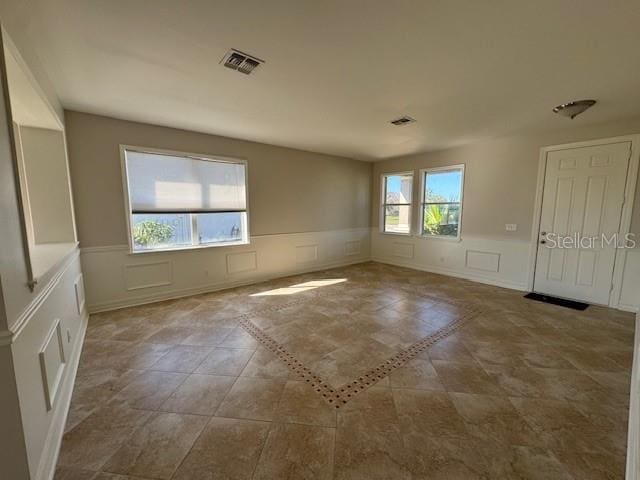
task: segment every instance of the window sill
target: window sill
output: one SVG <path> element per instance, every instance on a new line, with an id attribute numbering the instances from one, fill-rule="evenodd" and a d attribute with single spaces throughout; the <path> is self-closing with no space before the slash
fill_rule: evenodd
<path id="1" fill-rule="evenodd" d="M 379 231 L 379 233 L 385 235 L 389 235 L 400 236 L 409 237 L 413 236 L 412 233 L 391 232 L 383 231 Z"/>
<path id="2" fill-rule="evenodd" d="M 426 235 L 422 234 L 420 235 L 416 235 L 417 238 L 428 240 L 435 240 L 449 242 L 458 243 L 462 241 L 461 236 L 455 237 L 440 235 Z"/>
<path id="3" fill-rule="evenodd" d="M 196 245 L 181 247 L 164 248 L 160 249 L 136 250 L 129 250 L 129 255 L 142 255 L 158 253 L 177 252 L 181 252 L 214 248 L 227 247 L 250 245 L 250 241 L 248 239 L 247 241 L 235 242 L 229 242 L 210 244 Z"/>

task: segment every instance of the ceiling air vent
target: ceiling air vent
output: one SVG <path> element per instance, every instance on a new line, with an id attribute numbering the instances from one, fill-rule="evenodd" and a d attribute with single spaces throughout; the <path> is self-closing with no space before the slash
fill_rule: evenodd
<path id="1" fill-rule="evenodd" d="M 408 116 L 403 116 L 399 118 L 398 118 L 389 122 L 392 124 L 398 126 L 405 125 L 407 124 L 416 122 L 416 120 Z"/>
<path id="2" fill-rule="evenodd" d="M 237 50 L 231 48 L 222 59 L 221 62 L 224 66 L 248 75 L 257 67 L 265 61 L 257 58 Z"/>

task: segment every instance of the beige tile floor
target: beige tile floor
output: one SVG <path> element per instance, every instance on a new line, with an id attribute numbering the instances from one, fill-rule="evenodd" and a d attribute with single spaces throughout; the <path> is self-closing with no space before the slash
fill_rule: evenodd
<path id="1" fill-rule="evenodd" d="M 519 292 L 376 263 L 364 264 L 296 276 L 230 290 L 95 315 L 90 319 L 55 479 L 408 479 L 623 479 L 634 324 L 632 315 L 595 306 L 581 312 L 525 300 Z"/>

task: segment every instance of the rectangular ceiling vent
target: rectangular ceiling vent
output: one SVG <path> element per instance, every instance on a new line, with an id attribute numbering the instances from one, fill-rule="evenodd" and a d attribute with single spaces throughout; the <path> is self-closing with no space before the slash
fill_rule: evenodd
<path id="1" fill-rule="evenodd" d="M 408 116 L 403 116 L 399 118 L 398 118 L 389 122 L 392 124 L 398 126 L 405 125 L 407 124 L 416 122 L 416 120 Z"/>
<path id="2" fill-rule="evenodd" d="M 260 64 L 264 63 L 264 61 L 258 58 L 234 49 L 230 49 L 224 56 L 220 62 L 226 67 L 240 72 L 247 75 L 252 73 Z"/>

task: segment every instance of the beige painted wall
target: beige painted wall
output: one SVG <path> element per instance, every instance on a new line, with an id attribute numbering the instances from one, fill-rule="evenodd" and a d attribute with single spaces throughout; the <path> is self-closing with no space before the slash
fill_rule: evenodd
<path id="1" fill-rule="evenodd" d="M 20 126 L 21 151 L 24 164 L 29 209 L 35 244 L 75 241 L 72 206 L 69 194 L 69 182 L 67 170 L 67 160 L 64 141 L 64 132 L 56 130 Z"/>
<path id="2" fill-rule="evenodd" d="M 69 157 L 80 246 L 87 247 L 127 244 L 123 189 L 119 145 L 124 144 L 206 154 L 245 158 L 248 162 L 250 225 L 250 235 L 261 235 L 343 229 L 369 226 L 371 163 L 256 143 L 127 121 L 71 111 L 67 111 L 65 116 Z"/>
<path id="3" fill-rule="evenodd" d="M 540 148 L 546 146 L 629 134 L 640 133 L 640 117 L 629 121 L 586 128 L 578 128 L 553 132 L 542 132 L 526 135 L 516 135 L 444 150 L 401 157 L 375 163 L 373 171 L 371 224 L 378 227 L 380 211 L 380 174 L 414 170 L 414 205 L 418 205 L 420 192 L 418 170 L 422 168 L 460 164 L 465 164 L 465 183 L 462 228 L 462 234 L 491 238 L 530 240 L 534 208 Z M 632 227 L 633 232 L 640 234 L 640 195 L 636 195 Z M 505 232 L 506 223 L 518 224 L 517 232 Z M 414 206 L 414 216 L 419 211 Z"/>

